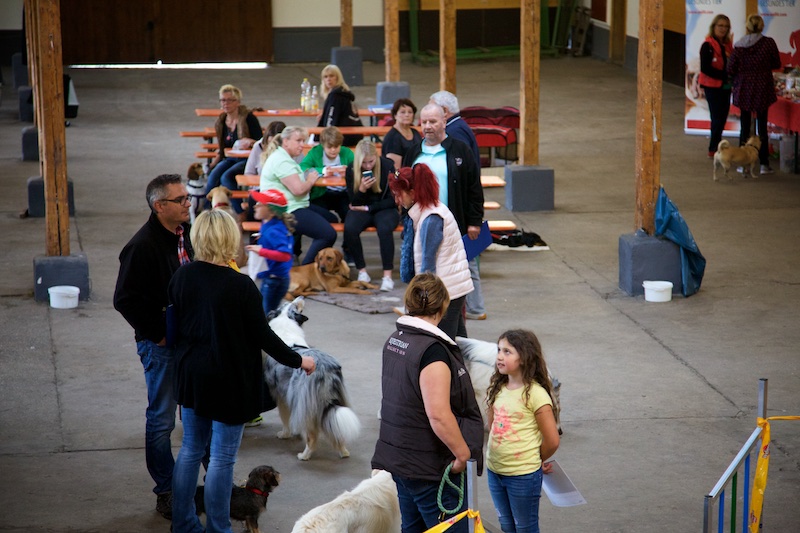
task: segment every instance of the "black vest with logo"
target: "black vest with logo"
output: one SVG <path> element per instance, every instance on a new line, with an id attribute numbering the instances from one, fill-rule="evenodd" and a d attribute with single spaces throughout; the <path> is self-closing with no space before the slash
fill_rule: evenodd
<path id="1" fill-rule="evenodd" d="M 448 343 L 426 331 L 398 323 L 398 329 L 386 342 L 383 352 L 382 387 L 383 395 L 379 438 L 372 461 L 372 466 L 403 477 L 439 481 L 448 464 L 454 460 L 454 456 L 433 432 L 424 407 L 419 380 L 421 359 L 428 348 L 434 343 L 440 343 L 445 347 L 450 357 L 449 365 L 451 370 L 450 404 L 462 434 L 471 452 L 471 458 L 477 460 L 478 472 L 482 473 L 484 432 L 483 422 L 470 379 L 458 347 Z"/>

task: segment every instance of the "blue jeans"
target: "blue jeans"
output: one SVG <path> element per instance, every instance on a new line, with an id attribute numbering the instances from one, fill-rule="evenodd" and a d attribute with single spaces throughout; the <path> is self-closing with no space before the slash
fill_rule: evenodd
<path id="1" fill-rule="evenodd" d="M 173 392 L 174 356 L 172 349 L 160 346 L 149 340 L 137 341 L 137 352 L 143 365 L 148 397 L 148 405 L 146 411 L 145 443 L 146 463 L 149 472 L 156 485 L 152 492 L 159 494 L 171 491 L 174 462 L 170 438 L 175 425 L 176 403 Z"/>
<path id="2" fill-rule="evenodd" d="M 182 445 L 175 464 L 173 480 L 173 520 L 172 524 L 174 533 L 231 532 L 230 513 L 231 489 L 233 485 L 234 468 L 244 429 L 244 424 L 227 424 L 196 415 L 193 409 L 182 407 L 182 417 L 184 432 Z M 206 515 L 206 525 L 205 530 L 196 514 L 194 500 L 198 479 L 200 465 L 210 440 L 210 461 L 205 478 L 204 500 Z"/>
<path id="3" fill-rule="evenodd" d="M 539 533 L 538 515 L 543 475 L 541 468 L 535 472 L 528 474 L 516 476 L 507 476 L 495 473 L 487 469 L 489 490 L 498 515 L 501 529 L 505 533 Z"/>
<path id="4" fill-rule="evenodd" d="M 224 186 L 232 191 L 238 190 L 239 187 L 236 181 L 236 175 L 244 173 L 246 163 L 246 159 L 234 158 L 225 158 L 218 162 L 209 174 L 205 192 L 207 194 L 214 188 L 220 185 Z M 231 199 L 231 206 L 236 213 L 240 213 L 243 211 L 241 205 L 243 200 L 239 199 Z"/>
<path id="5" fill-rule="evenodd" d="M 290 284 L 290 277 L 268 277 L 262 279 L 261 291 L 262 295 L 262 301 L 265 314 L 278 308 L 287 292 Z"/>
<path id="6" fill-rule="evenodd" d="M 402 523 L 401 529 L 402 533 L 422 533 L 444 520 L 467 509 L 466 483 L 462 506 L 455 512 L 446 516 L 440 521 L 440 511 L 437 502 L 437 494 L 440 481 L 433 481 L 408 478 L 392 475 L 397 487 Z M 458 502 L 458 494 L 447 484 L 442 495 L 442 504 L 448 510 L 453 508 Z M 456 533 L 468 533 L 468 519 L 462 519 L 447 530 Z M 450 478 L 457 486 L 460 482 L 460 474 L 451 474 Z"/>

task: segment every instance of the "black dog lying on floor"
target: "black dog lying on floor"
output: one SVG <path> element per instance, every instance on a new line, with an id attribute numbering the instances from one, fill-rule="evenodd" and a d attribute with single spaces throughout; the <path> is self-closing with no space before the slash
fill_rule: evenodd
<path id="1" fill-rule="evenodd" d="M 231 496 L 230 511 L 231 518 L 245 522 L 246 530 L 255 533 L 259 533 L 258 522 L 260 514 L 266 510 L 267 499 L 272 490 L 279 485 L 280 474 L 270 466 L 263 465 L 255 468 L 249 474 L 245 487 L 233 487 Z M 198 486 L 195 495 L 196 512 L 199 515 L 205 512 L 204 503 L 204 486 Z"/>

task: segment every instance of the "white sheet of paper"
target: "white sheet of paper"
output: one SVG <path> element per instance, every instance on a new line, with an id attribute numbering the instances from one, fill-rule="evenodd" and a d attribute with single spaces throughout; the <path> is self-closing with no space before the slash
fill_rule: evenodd
<path id="1" fill-rule="evenodd" d="M 543 490 L 552 504 L 558 507 L 566 507 L 580 505 L 588 503 L 583 497 L 560 465 L 556 460 L 551 460 L 553 467 L 551 473 L 543 475 Z"/>

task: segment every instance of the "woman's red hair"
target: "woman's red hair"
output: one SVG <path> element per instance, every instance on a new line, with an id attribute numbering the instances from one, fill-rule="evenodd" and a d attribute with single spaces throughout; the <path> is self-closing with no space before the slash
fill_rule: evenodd
<path id="1" fill-rule="evenodd" d="M 398 196 L 400 192 L 404 192 L 414 191 L 414 201 L 424 207 L 434 206 L 438 204 L 439 194 L 439 185 L 436 177 L 429 167 L 425 164 L 420 163 L 413 166 L 400 168 L 389 180 L 390 189 L 393 195 Z"/>

